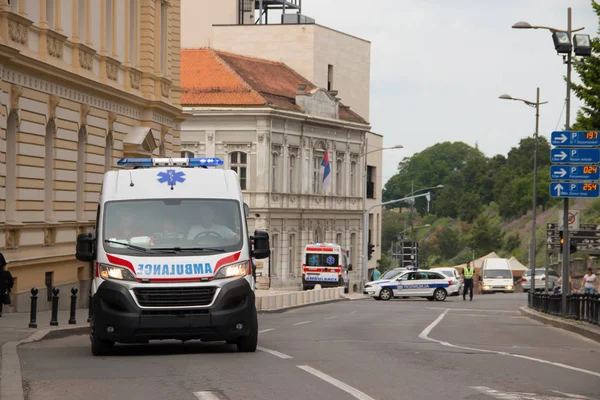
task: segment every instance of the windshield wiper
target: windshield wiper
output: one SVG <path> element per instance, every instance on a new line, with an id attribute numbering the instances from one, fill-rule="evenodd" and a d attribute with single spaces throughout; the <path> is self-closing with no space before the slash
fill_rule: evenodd
<path id="1" fill-rule="evenodd" d="M 148 251 L 148 249 L 143 247 L 132 245 L 131 245 L 127 243 L 117 241 L 106 239 L 104 241 L 105 243 L 109 243 L 118 244 L 124 246 L 129 249 L 141 251 L 146 252 Z"/>
<path id="2" fill-rule="evenodd" d="M 163 248 L 154 248 L 151 250 L 169 250 L 177 252 L 188 251 L 204 251 L 219 252 L 221 253 L 226 251 L 223 249 L 217 248 L 195 247 L 173 247 L 165 248 L 167 247 Z"/>

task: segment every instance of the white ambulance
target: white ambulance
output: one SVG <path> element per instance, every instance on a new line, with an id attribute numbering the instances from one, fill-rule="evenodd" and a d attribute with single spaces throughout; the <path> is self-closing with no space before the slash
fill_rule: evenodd
<path id="1" fill-rule="evenodd" d="M 305 246 L 303 257 L 302 272 L 302 286 L 303 290 L 313 289 L 318 284 L 322 287 L 344 287 L 344 293 L 349 293 L 349 279 L 348 272 L 352 270 L 352 264 L 349 263 L 349 252 L 339 244 L 325 243 L 313 243 Z"/>
<path id="2" fill-rule="evenodd" d="M 93 262 L 94 276 L 91 291 L 91 349 L 93 355 L 108 354 L 115 343 L 142 343 L 162 339 L 221 341 L 236 345 L 240 352 L 254 352 L 257 347 L 258 324 L 255 303 L 255 275 L 251 259 L 266 259 L 270 254 L 268 233 L 255 230 L 253 238 L 248 235 L 247 224 L 248 206 L 244 203 L 236 172 L 221 168 L 208 168 L 222 166 L 222 160 L 214 158 L 162 158 L 134 159 L 120 159 L 118 165 L 124 169 L 107 172 L 104 177 L 94 234 L 82 234 L 77 237 L 77 260 Z"/>

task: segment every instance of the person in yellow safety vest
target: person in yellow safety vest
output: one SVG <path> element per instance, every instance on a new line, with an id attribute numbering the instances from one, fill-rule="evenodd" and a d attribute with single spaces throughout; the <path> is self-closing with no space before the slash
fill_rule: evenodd
<path id="1" fill-rule="evenodd" d="M 470 302 L 473 298 L 474 284 L 474 272 L 475 274 L 474 268 L 468 260 L 465 269 L 464 267 L 462 272 L 464 281 L 463 296 L 463 300 L 467 300 L 466 299 L 467 290 L 470 290 Z"/>

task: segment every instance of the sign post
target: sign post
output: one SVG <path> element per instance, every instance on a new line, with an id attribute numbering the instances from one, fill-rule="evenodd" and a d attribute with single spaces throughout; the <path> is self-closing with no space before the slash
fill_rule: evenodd
<path id="1" fill-rule="evenodd" d="M 553 165 L 551 169 L 551 180 L 560 179 L 565 181 L 551 182 L 550 187 L 550 196 L 564 199 L 562 221 L 563 230 L 562 269 L 563 290 L 562 297 L 562 315 L 567 316 L 567 297 L 569 290 L 569 260 L 570 256 L 569 217 L 569 198 L 596 198 L 600 196 L 597 173 L 600 160 L 600 137 L 597 131 L 568 131 L 556 131 L 551 133 L 551 144 L 556 147 L 551 150 L 550 158 Z M 569 114 L 567 110 L 567 129 L 570 129 Z M 568 80 L 570 81 L 570 70 Z M 567 91 L 570 93 L 570 86 Z"/>

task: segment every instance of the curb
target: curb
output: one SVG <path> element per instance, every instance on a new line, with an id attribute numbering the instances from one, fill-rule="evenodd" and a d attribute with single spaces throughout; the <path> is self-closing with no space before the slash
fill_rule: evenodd
<path id="1" fill-rule="evenodd" d="M 530 309 L 526 306 L 520 308 L 521 313 L 525 316 L 540 322 L 575 333 L 600 343 L 600 329 L 586 326 L 586 323 L 568 320 L 565 320 L 559 317 L 550 316 Z"/>
<path id="2" fill-rule="evenodd" d="M 340 298 L 338 299 L 327 300 L 323 301 L 310 303 L 299 305 L 283 307 L 282 308 L 267 310 L 260 310 L 256 312 L 259 314 L 270 314 L 283 313 L 287 311 L 297 309 L 304 308 L 317 305 L 322 305 L 327 304 L 344 301 L 349 301 L 353 299 L 345 298 Z"/>

